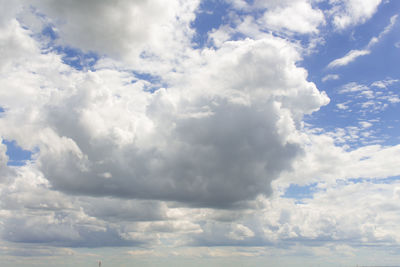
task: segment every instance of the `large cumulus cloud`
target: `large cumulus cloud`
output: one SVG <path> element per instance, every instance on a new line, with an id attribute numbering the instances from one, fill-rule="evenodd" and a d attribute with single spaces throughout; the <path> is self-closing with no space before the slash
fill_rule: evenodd
<path id="1" fill-rule="evenodd" d="M 318 92 L 314 84 L 307 82 L 307 73 L 294 65 L 299 56 L 291 45 L 282 40 L 271 37 L 263 41 L 243 41 L 230 43 L 219 51 L 208 50 L 206 65 L 192 67 L 192 73 L 179 73 L 172 77 L 170 88 L 158 90 L 154 93 L 144 92 L 140 86 L 112 81 L 106 70 L 83 74 L 78 82 L 73 82 L 72 88 L 64 88 L 55 93 L 55 97 L 41 109 L 50 137 L 40 145 L 38 164 L 55 189 L 75 194 L 129 198 L 171 200 L 198 205 L 224 206 L 270 192 L 269 184 L 283 170 L 290 169 L 292 160 L 301 152 L 300 144 L 296 143 L 295 134 L 302 115 L 314 111 L 327 102 L 327 96 Z"/>

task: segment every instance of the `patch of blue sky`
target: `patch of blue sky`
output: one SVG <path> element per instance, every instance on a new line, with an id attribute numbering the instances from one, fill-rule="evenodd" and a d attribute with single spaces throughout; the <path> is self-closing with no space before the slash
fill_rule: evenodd
<path id="1" fill-rule="evenodd" d="M 168 84 L 164 82 L 160 76 L 153 75 L 149 73 L 140 72 L 132 71 L 133 74 L 137 79 L 132 80 L 132 83 L 134 83 L 138 81 L 139 80 L 143 80 L 148 82 L 149 84 L 145 86 L 144 90 L 148 92 L 153 93 L 161 88 L 168 88 Z"/>
<path id="2" fill-rule="evenodd" d="M 153 75 L 149 73 L 139 72 L 133 71 L 134 76 L 141 80 L 143 80 L 147 81 L 151 83 L 160 83 L 161 81 L 161 77 Z M 135 79 L 134 82 L 136 81 Z"/>
<path id="3" fill-rule="evenodd" d="M 62 55 L 62 59 L 64 63 L 80 71 L 85 70 L 93 70 L 93 67 L 99 59 L 99 55 L 93 51 L 85 52 L 79 49 L 68 46 L 60 45 L 56 42 L 59 36 L 54 29 L 53 25 L 49 24 L 41 31 L 41 37 L 47 37 L 47 44 L 46 51 L 54 51 L 59 54 Z"/>
<path id="4" fill-rule="evenodd" d="M 42 28 L 41 32 L 34 34 L 33 36 L 40 41 L 41 46 L 42 50 L 42 53 L 47 53 L 53 51 L 54 49 L 57 45 L 57 40 L 59 36 L 55 29 L 53 24 L 49 23 Z M 42 16 L 37 14 L 36 14 L 38 16 Z"/>
<path id="5" fill-rule="evenodd" d="M 384 144 L 398 144 L 400 132 L 398 124 L 398 115 L 400 111 L 400 103 L 392 103 L 386 99 L 387 108 L 373 110 L 373 106 L 362 106 L 368 102 L 385 105 L 385 100 L 378 98 L 393 93 L 400 93 L 399 84 L 393 84 L 390 88 L 382 89 L 372 87 L 372 82 L 388 79 L 400 79 L 400 70 L 397 65 L 400 60 L 400 49 L 395 46 L 399 39 L 400 26 L 398 21 L 389 33 L 383 36 L 376 45 L 370 48 L 370 54 L 358 58 L 346 65 L 333 68 L 327 68 L 328 64 L 334 60 L 342 57 L 352 50 L 356 49 L 361 50 L 365 49 L 372 38 L 378 36 L 390 22 L 390 18 L 400 12 L 400 1 L 391 1 L 386 4 L 381 5 L 377 13 L 367 22 L 350 30 L 330 33 L 325 36 L 325 44 L 320 46 L 318 52 L 307 57 L 299 64 L 308 70 L 310 81 L 314 82 L 321 91 L 326 91 L 331 100 L 329 104 L 311 115 L 305 117 L 306 122 L 316 127 L 322 128 L 328 131 L 332 131 L 336 128 L 343 128 L 356 125 L 361 121 L 374 121 L 376 130 L 380 132 Z M 352 82 L 367 86 L 375 94 L 373 98 L 368 99 L 359 92 L 340 93 L 342 86 Z M 325 81 L 321 80 L 328 74 L 338 74 L 338 79 Z M 346 108 L 339 109 L 337 104 L 345 104 Z M 376 91 L 381 91 L 380 95 L 376 95 Z"/>
<path id="6" fill-rule="evenodd" d="M 356 178 L 348 179 L 347 182 L 350 183 L 364 183 L 383 184 L 390 184 L 400 182 L 400 176 L 392 176 L 394 177 L 380 178 Z"/>
<path id="7" fill-rule="evenodd" d="M 399 27 L 398 22 L 389 34 L 383 37 L 377 45 L 371 48 L 371 54 L 357 58 L 355 61 L 346 66 L 330 69 L 325 67 L 333 60 L 342 57 L 351 50 L 356 49 L 360 50 L 364 49 L 372 38 L 378 36 L 390 22 L 390 18 L 400 12 L 400 2 L 396 1 L 392 1 L 388 4 L 384 5 L 379 9 L 378 13 L 365 23 L 353 29 L 329 34 L 324 36 L 326 43 L 319 48 L 319 52 L 310 56 L 304 60 L 303 64 L 309 71 L 311 79 L 316 82 L 325 75 L 329 73 L 340 73 L 340 79 L 344 82 L 367 80 L 372 81 L 382 79 L 382 73 L 384 77 L 399 74 L 398 68 L 393 69 L 393 63 L 398 62 L 398 57 L 392 53 L 388 53 L 387 49 L 392 49 L 389 51 L 394 52 L 396 48 L 394 44 L 398 39 L 398 31 Z"/>
<path id="8" fill-rule="evenodd" d="M 6 145 L 7 149 L 6 154 L 9 158 L 7 165 L 10 166 L 22 166 L 26 165 L 26 162 L 32 159 L 33 152 L 31 151 L 22 149 L 14 140 L 9 140 L 3 139 L 2 143 Z"/>
<path id="9" fill-rule="evenodd" d="M 320 189 L 316 186 L 318 185 L 317 183 L 313 183 L 313 184 L 301 186 L 302 185 L 292 184 L 287 188 L 282 197 L 285 198 L 289 198 L 299 200 L 309 198 L 313 198 L 314 193 L 318 192 Z"/>
<path id="10" fill-rule="evenodd" d="M 225 1 L 217 0 L 205 0 L 201 2 L 201 3 L 197 11 L 196 18 L 192 23 L 191 26 L 196 32 L 196 33 L 192 41 L 196 46 L 200 48 L 208 45 L 208 35 L 212 30 L 217 29 L 222 25 L 228 22 L 228 16 L 231 5 Z"/>
<path id="11" fill-rule="evenodd" d="M 328 10 L 332 8 L 332 4 L 331 6 L 330 2 L 326 1 L 315 1 L 313 4 L 314 6 L 323 11 Z"/>
<path id="12" fill-rule="evenodd" d="M 45 36 L 50 38 L 50 40 L 54 40 L 53 41 L 57 39 L 58 38 L 59 38 L 58 34 L 54 31 L 54 27 L 52 25 L 48 25 L 46 26 L 42 29 L 41 34 Z"/>
<path id="13" fill-rule="evenodd" d="M 95 65 L 99 58 L 98 54 L 94 52 L 83 52 L 82 50 L 67 46 L 55 46 L 54 49 L 58 53 L 62 55 L 62 59 L 64 63 L 80 71 L 85 70 L 93 70 L 93 66 Z"/>
<path id="14" fill-rule="evenodd" d="M 388 138 L 386 138 L 382 145 L 388 146 L 392 146 L 400 144 L 400 122 L 398 114 L 400 113 L 398 109 L 395 111 L 390 112 L 390 116 L 395 116 L 398 118 L 396 119 L 389 120 L 390 124 L 389 122 L 384 129 L 385 129 L 385 134 L 386 134 Z"/>
<path id="15" fill-rule="evenodd" d="M 203 0 L 201 3 L 196 13 L 196 19 L 192 22 L 191 27 L 197 31 L 192 41 L 195 45 L 194 48 L 211 47 L 213 44 L 209 42 L 209 35 L 212 31 L 217 29 L 224 25 L 231 27 L 232 29 L 236 28 L 239 17 L 243 18 L 246 16 L 251 16 L 254 20 L 263 15 L 264 10 L 253 9 L 249 11 L 245 10 L 235 9 L 229 1 L 217 0 Z M 246 35 L 239 33 L 233 33 L 230 39 L 234 41 L 243 39 L 247 37 Z M 246 3 L 252 4 L 254 0 L 245 0 Z M 231 17 L 233 13 L 236 17 Z"/>
<path id="16" fill-rule="evenodd" d="M 4 113 L 5 112 L 4 108 L 0 106 L 0 113 Z"/>

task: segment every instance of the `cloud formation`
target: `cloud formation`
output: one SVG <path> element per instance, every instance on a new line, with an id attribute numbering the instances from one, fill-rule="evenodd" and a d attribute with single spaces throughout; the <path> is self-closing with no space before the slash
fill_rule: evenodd
<path id="1" fill-rule="evenodd" d="M 243 41 L 228 44 L 217 52 L 210 51 L 205 66 L 192 67 L 193 74 L 182 73 L 175 77 L 168 89 L 161 89 L 153 93 L 145 92 L 140 84 L 124 84 L 127 74 L 111 70 L 99 70 L 95 72 L 59 74 L 61 81 L 52 95 L 45 96 L 42 103 L 28 103 L 41 115 L 26 122 L 26 127 L 35 127 L 39 135 L 29 136 L 30 140 L 37 140 L 40 152 L 36 163 L 55 189 L 75 194 L 183 201 L 201 205 L 224 205 L 270 193 L 268 184 L 283 170 L 290 168 L 292 160 L 301 150 L 295 140 L 291 138 L 303 114 L 311 113 L 327 102 L 326 96 L 319 93 L 314 85 L 306 81 L 306 71 L 293 65 L 298 56 L 296 51 L 284 41 L 272 37 L 262 41 Z M 40 82 L 40 74 L 33 77 Z M 274 69 L 263 67 L 274 64 Z M 213 73 L 224 73 L 216 78 Z M 56 86 L 49 84 L 48 91 Z M 3 121 L 12 120 L 10 115 Z"/>
<path id="2" fill-rule="evenodd" d="M 318 1 L 227 1 L 226 17 L 206 34 L 206 44 L 195 43 L 195 19 L 199 12 L 199 1 L 75 1 L 64 2 L 47 0 L 29 3 L 4 1 L 10 12 L 0 11 L 0 83 L 5 90 L 0 91 L 0 255 L 39 256 L 69 256 L 78 252 L 70 248 L 130 247 L 123 257 L 141 257 L 181 255 L 215 257 L 267 255 L 257 246 L 266 246 L 275 251 L 283 248 L 296 250 L 296 244 L 302 243 L 306 252 L 315 255 L 315 244 L 321 244 L 321 249 L 340 254 L 367 243 L 397 245 L 399 241 L 393 224 L 398 218 L 391 215 L 398 202 L 398 181 L 392 177 L 399 174 L 399 145 L 369 144 L 355 148 L 347 145 L 366 140 L 377 122 L 360 117 L 355 125 L 327 131 L 311 127 L 309 117 L 329 103 L 329 97 L 312 82 L 302 61 L 323 43 L 324 27 L 331 22 L 340 30 L 363 22 L 372 16 L 381 1 L 365 1 L 363 10 L 354 6 L 357 1 L 330 1 L 331 11 L 321 10 Z M 335 105 L 344 111 L 360 104 L 358 112 L 379 111 L 400 102 L 398 95 L 390 88 L 398 79 L 383 79 L 370 84 L 350 83 L 338 88 L 338 94 L 349 97 Z M 343 66 L 363 55 L 393 27 L 397 17 L 392 17 L 391 24 L 363 50 L 352 50 L 344 57 L 330 62 L 329 67 Z M 12 141 L 33 154 L 24 166 L 8 166 L 10 152 L 3 140 Z M 290 199 L 284 192 L 293 184 L 312 188 L 309 199 Z M 330 74 L 319 81 L 337 80 L 340 74 Z M 377 202 L 369 207 L 367 193 Z M 221 246 L 209 252 L 202 246 Z M 381 198 L 382 191 L 390 198 Z"/>
<path id="3" fill-rule="evenodd" d="M 330 13 L 332 13 L 334 26 L 339 30 L 342 30 L 348 27 L 363 23 L 371 17 L 376 12 L 379 5 L 381 4 L 382 0 L 329 0 L 330 3 L 333 7 Z"/>
<path id="4" fill-rule="evenodd" d="M 358 58 L 362 56 L 368 55 L 371 53 L 371 49 L 378 43 L 380 42 L 382 38 L 390 32 L 393 28 L 397 20 L 398 15 L 395 15 L 390 18 L 390 22 L 378 36 L 376 37 L 371 38 L 371 39 L 364 49 L 360 50 L 353 50 L 349 51 L 346 55 L 340 58 L 334 60 L 328 64 L 327 68 L 334 68 L 338 67 L 345 66 L 354 61 Z"/>
<path id="5" fill-rule="evenodd" d="M 189 27 L 189 23 L 194 19 L 194 10 L 198 4 L 198 0 L 190 1 L 175 0 L 166 2 L 157 0 L 145 1 L 118 1 L 114 2 L 105 0 L 97 1 L 73 1 L 63 2 L 51 0 L 45 1 L 35 1 L 34 4 L 38 11 L 46 15 L 56 30 L 56 34 L 60 36 L 60 43 L 77 47 L 85 51 L 94 51 L 102 54 L 132 61 L 141 53 L 146 53 L 159 55 L 166 50 L 170 51 L 188 43 L 188 39 L 193 32 Z"/>
<path id="6" fill-rule="evenodd" d="M 327 67 L 329 68 L 333 68 L 343 66 L 345 66 L 352 62 L 359 57 L 367 55 L 371 53 L 371 51 L 367 50 L 350 50 L 346 55 L 341 58 L 336 59 L 329 63 Z"/>

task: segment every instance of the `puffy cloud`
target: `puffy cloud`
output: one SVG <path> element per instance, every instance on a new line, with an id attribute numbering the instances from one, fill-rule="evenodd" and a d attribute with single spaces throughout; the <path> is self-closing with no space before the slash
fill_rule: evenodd
<path id="1" fill-rule="evenodd" d="M 271 246 L 275 247 L 284 246 L 287 251 L 300 252 L 304 247 L 319 247 L 344 244 L 353 250 L 366 244 L 397 246 L 400 241 L 397 231 L 396 221 L 400 218 L 392 213 L 398 208 L 399 188 L 398 179 L 387 183 L 378 183 L 371 181 L 361 181 L 349 182 L 339 181 L 329 186 L 323 183 L 317 185 L 312 198 L 294 199 L 284 198 L 277 196 L 267 199 L 259 198 L 259 212 L 254 212 L 232 222 L 222 222 L 209 220 L 202 226 L 203 232 L 190 235 L 194 244 L 202 246 Z M 327 255 L 336 255 L 337 251 L 327 251 Z M 301 248 L 295 245 L 301 242 Z"/>
<path id="2" fill-rule="evenodd" d="M 105 111 L 104 101 L 109 101 L 108 97 L 98 98 L 96 94 L 100 92 L 98 86 L 104 82 L 99 81 L 86 87 L 90 92 L 82 106 L 75 107 L 77 119 L 71 119 L 71 108 L 67 105 L 53 108 L 49 119 L 62 136 L 67 136 L 71 139 L 63 141 L 63 149 L 56 154 L 51 150 L 41 149 L 41 167 L 56 189 L 95 195 L 113 195 L 121 197 L 168 199 L 173 200 L 222 203 L 223 199 L 229 202 L 246 198 L 247 193 L 255 194 L 244 189 L 244 194 L 237 199 L 238 193 L 233 189 L 239 187 L 245 172 L 250 175 L 249 179 L 255 179 L 266 165 L 260 166 L 261 170 L 253 169 L 256 165 L 228 155 L 227 151 L 238 156 L 238 149 L 245 153 L 246 148 L 241 146 L 241 141 L 253 137 L 244 135 L 239 129 L 267 129 L 274 126 L 268 123 L 264 126 L 263 120 L 257 118 L 257 113 L 243 105 L 226 103 L 216 97 L 214 106 L 208 107 L 206 102 L 199 102 L 200 107 L 185 103 L 184 109 L 190 109 L 183 118 L 175 118 L 174 116 L 185 113 L 173 107 L 181 104 L 172 102 L 168 92 L 164 90 L 159 91 L 154 94 L 144 113 L 144 122 L 150 125 L 145 138 L 143 130 L 136 133 L 125 130 L 131 136 L 126 137 L 129 142 L 122 146 L 113 136 L 118 133 L 123 134 L 124 130 L 118 127 L 112 133 L 106 117 L 97 114 Z M 104 108 L 100 110 L 86 106 L 90 103 Z M 233 119 L 229 113 L 242 114 L 243 118 L 237 116 Z M 62 121 L 69 121 L 73 125 L 57 124 Z M 232 168 L 238 164 L 243 167 L 239 169 Z M 236 132 L 235 136 L 230 136 L 230 131 Z M 102 176 L 103 173 L 110 173 L 109 177 Z M 107 128 L 101 133 L 101 125 Z M 94 96 L 89 95 L 96 89 Z M 206 133 L 200 129 L 209 129 Z M 188 112 L 201 115 L 198 117 Z M 248 121 L 249 116 L 255 121 Z M 208 161 L 214 156 L 212 163 Z M 70 103 L 76 103 L 72 98 Z M 272 114 L 276 111 L 271 109 Z M 204 108 L 206 112 L 202 115 Z M 115 106 L 115 102 L 110 104 Z M 265 155 L 260 157 L 270 157 Z M 71 128 L 74 132 L 70 133 Z"/>
<path id="3" fill-rule="evenodd" d="M 382 0 L 330 0 L 330 3 L 333 7 L 331 11 L 330 11 L 333 15 L 333 23 L 337 29 L 341 30 L 346 28 L 352 26 L 363 23 L 371 17 L 376 11 Z"/>
<path id="4" fill-rule="evenodd" d="M 106 0 L 96 1 L 74 1 L 62 2 L 51 0 L 45 1 L 36 1 L 32 4 L 41 12 L 50 18 L 51 23 L 55 26 L 62 43 L 76 47 L 85 51 L 93 51 L 129 61 L 136 61 L 135 57 L 142 53 L 162 55 L 164 51 L 180 48 L 182 43 L 187 44 L 192 34 L 189 24 L 194 18 L 193 12 L 199 1 L 184 1 L 176 0 L 167 2 L 158 0 L 144 1 L 137 0 L 133 1 L 110 1 Z"/>
<path id="5" fill-rule="evenodd" d="M 275 8 L 269 9 L 265 12 L 262 21 L 265 23 L 266 27 L 275 30 L 289 30 L 287 31 L 303 34 L 318 33 L 318 27 L 325 22 L 324 17 L 322 11 L 318 9 L 314 9 L 309 1 L 292 1 L 294 2 L 279 5 Z"/>
<path id="6" fill-rule="evenodd" d="M 247 28 L 247 34 L 253 32 L 253 34 L 258 31 L 254 29 L 262 30 L 257 34 L 261 34 L 262 31 L 268 30 L 281 33 L 294 34 L 292 33 L 305 34 L 314 34 L 319 32 L 319 27 L 325 24 L 325 18 L 323 12 L 314 6 L 314 1 L 304 0 L 272 1 L 252 1 L 250 4 L 248 1 L 236 0 L 229 0 L 229 1 L 235 9 L 247 11 L 256 10 L 262 14 L 261 17 L 246 27 L 242 24 L 237 28 Z M 244 23 L 249 24 L 248 18 Z"/>
<path id="7" fill-rule="evenodd" d="M 191 221 L 185 212 L 172 209 L 159 200 L 178 202 L 177 206 L 239 207 L 260 194 L 271 195 L 270 183 L 283 171 L 290 169 L 294 160 L 302 151 L 297 136 L 303 115 L 312 113 L 328 102 L 327 96 L 319 91 L 313 83 L 307 81 L 307 72 L 295 64 L 302 58 L 294 45 L 283 39 L 271 36 L 255 41 L 250 39 L 222 44 L 219 49 L 205 49 L 189 58 L 175 71 L 163 76 L 168 86 L 152 92 L 146 90 L 149 83 L 138 78 L 129 70 L 111 67 L 103 62 L 90 71 L 78 71 L 62 62 L 62 56 L 53 52 L 41 53 L 41 44 L 22 28 L 19 22 L 14 21 L 15 30 L 3 39 L 5 44 L 17 36 L 30 42 L 29 47 L 9 46 L 10 50 L 26 50 L 27 54 L 18 52 L 19 57 L 8 60 L 3 66 L 8 75 L 1 77 L 1 83 L 9 89 L 1 91 L 0 105 L 6 109 L 0 120 L 2 137 L 15 140 L 24 149 L 38 149 L 31 164 L 19 168 L 1 189 L 3 240 L 20 243 L 41 243 L 49 245 L 79 247 L 155 244 L 161 240 L 184 243 L 183 235 L 197 235 L 203 231 L 198 221 Z M 256 238 L 255 232 L 246 224 L 233 224 L 225 235 L 236 242 Z M 211 216 L 221 219 L 236 215 L 211 212 Z M 59 4 L 61 9 L 46 11 L 50 15 L 66 8 L 69 4 Z M 60 26 L 60 34 L 67 36 L 68 25 Z M 54 8 L 51 2 L 45 2 L 46 8 Z M 6 157 L 2 156 L 2 165 L 6 165 Z M 2 155 L 6 148 L 2 145 Z"/>
<path id="8" fill-rule="evenodd" d="M 130 83 L 135 77 L 127 72 L 109 69 L 99 69 L 94 72 L 80 73 L 65 66 L 55 54 L 40 55 L 32 68 L 21 65 L 15 75 L 29 78 L 31 84 L 27 83 L 21 89 L 12 76 L 7 78 L 7 85 L 18 89 L 5 95 L 13 104 L 1 123 L 13 126 L 3 131 L 3 136 L 12 136 L 23 146 L 31 149 L 36 145 L 40 150 L 36 163 L 55 189 L 74 194 L 130 198 L 172 200 L 197 205 L 224 206 L 253 198 L 259 194 L 270 194 L 269 183 L 278 176 L 281 171 L 290 168 L 292 160 L 302 151 L 294 138 L 303 115 L 310 113 L 327 103 L 327 97 L 319 92 L 313 83 L 308 82 L 306 70 L 295 66 L 295 62 L 300 59 L 298 52 L 286 41 L 271 36 L 262 41 L 247 40 L 228 43 L 218 50 L 204 50 L 203 55 L 204 61 L 199 64 L 194 60 L 187 62 L 191 72 L 183 71 L 166 76 L 170 88 L 158 90 L 154 93 L 144 91 L 144 86 L 142 82 Z M 50 71 L 41 69 L 48 64 L 55 66 Z M 40 98 L 27 98 L 30 94 L 36 97 L 41 87 Z M 16 90 L 24 90 L 22 99 Z M 26 116 L 28 108 L 33 116 Z"/>
<path id="9" fill-rule="evenodd" d="M 1 57 L 0 64 L 0 70 L 3 70 L 12 63 L 16 64 L 17 63 L 22 62 L 26 58 L 32 56 L 39 51 L 36 43 L 29 36 L 29 31 L 22 28 L 19 22 L 15 19 L 11 19 L 0 24 L 0 53 Z"/>
<path id="10" fill-rule="evenodd" d="M 328 134 L 310 135 L 304 140 L 305 148 L 305 156 L 297 160 L 294 165 L 293 170 L 281 176 L 280 182 L 283 184 L 287 183 L 308 184 L 317 181 L 323 181 L 331 183 L 337 180 L 344 180 L 356 178 L 373 178 L 382 179 L 394 176 L 400 175 L 400 169 L 396 162 L 396 158 L 400 152 L 400 146 L 393 146 L 369 145 L 350 150 L 348 147 L 335 145 L 338 140 Z M 359 139 L 358 134 L 362 129 L 349 128 L 346 137 L 356 134 L 352 138 Z"/>

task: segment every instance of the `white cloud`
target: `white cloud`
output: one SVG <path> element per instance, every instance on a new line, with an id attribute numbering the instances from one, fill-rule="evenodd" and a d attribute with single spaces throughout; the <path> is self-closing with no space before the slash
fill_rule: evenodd
<path id="1" fill-rule="evenodd" d="M 369 87 L 364 85 L 355 83 L 356 82 L 350 82 L 352 83 L 348 83 L 344 85 L 343 85 L 339 91 L 340 94 L 346 93 L 368 91 L 369 89 Z"/>
<path id="2" fill-rule="evenodd" d="M 333 23 L 336 28 L 340 30 L 363 23 L 370 18 L 376 11 L 382 0 L 329 0 L 330 4 L 334 6 L 331 11 L 333 18 Z"/>
<path id="3" fill-rule="evenodd" d="M 182 201 L 193 205 L 224 206 L 253 198 L 260 194 L 270 194 L 269 184 L 282 171 L 290 168 L 292 161 L 301 151 L 295 138 L 302 116 L 317 110 L 329 101 L 325 94 L 319 92 L 314 84 L 307 81 L 307 71 L 294 65 L 301 57 L 292 44 L 280 38 L 268 36 L 261 41 L 246 40 L 226 43 L 218 50 L 204 49 L 201 62 L 196 58 L 188 58 L 181 68 L 163 77 L 169 85 L 168 89 L 160 89 L 154 93 L 146 92 L 142 82 L 130 83 L 135 77 L 127 71 L 112 69 L 106 66 L 93 72 L 79 72 L 62 63 L 59 55 L 51 53 L 42 54 L 36 49 L 36 55 L 24 64 L 9 66 L 9 75 L 2 78 L 2 83 L 10 89 L 3 92 L 1 105 L 7 104 L 8 111 L 1 121 L 3 137 L 17 140 L 18 144 L 27 149 L 39 148 L 36 163 L 54 189 L 73 194 Z M 52 6 L 58 13 L 70 6 Z"/>
<path id="4" fill-rule="evenodd" d="M 355 149 L 350 150 L 345 146 L 335 145 L 336 141 L 334 137 L 329 137 L 329 134 L 314 136 L 309 136 L 310 140 L 305 140 L 305 157 L 299 159 L 295 162 L 293 171 L 284 175 L 283 181 L 287 180 L 293 182 L 301 184 L 308 184 L 314 181 L 321 181 L 330 182 L 342 179 L 361 178 L 385 178 L 400 175 L 400 169 L 396 163 L 396 158 L 400 151 L 400 146 L 385 147 L 380 145 L 369 145 Z M 356 141 L 360 139 L 360 130 L 356 127 L 347 128 L 345 134 Z"/>
<path id="5" fill-rule="evenodd" d="M 371 53 L 369 50 L 350 50 L 346 55 L 341 58 L 336 59 L 329 63 L 327 67 L 330 68 L 332 68 L 339 67 L 347 65 L 352 62 L 359 57 L 367 55 Z"/>
<path id="6" fill-rule="evenodd" d="M 325 82 L 331 80 L 337 80 L 341 77 L 337 74 L 329 74 L 327 75 L 322 78 L 322 82 Z"/>
<path id="7" fill-rule="evenodd" d="M 400 80 L 394 79 L 385 79 L 387 80 L 376 81 L 371 84 L 371 86 L 377 87 L 382 89 L 386 88 L 391 85 L 398 82 Z"/>
<path id="8" fill-rule="evenodd" d="M 199 1 L 195 0 L 187 1 L 175 0 L 166 2 L 158 0 L 144 1 L 137 0 L 133 1 L 122 1 L 112 2 L 104 0 L 98 1 L 73 1 L 63 2 L 51 0 L 35 1 L 31 3 L 37 8 L 39 12 L 44 13 L 55 27 L 60 38 L 58 42 L 64 45 L 69 45 L 85 51 L 94 51 L 102 55 L 110 56 L 126 62 L 137 64 L 140 60 L 139 55 L 146 55 L 150 57 L 161 57 L 167 60 L 174 60 L 189 44 L 194 32 L 190 27 L 190 22 L 195 18 L 194 11 Z"/>
<path id="9" fill-rule="evenodd" d="M 372 89 L 368 86 L 362 84 L 358 84 L 354 82 L 349 83 L 342 86 L 339 90 L 339 94 L 347 94 L 353 98 L 347 101 L 344 105 L 338 104 L 338 108 L 343 108 L 348 107 L 347 104 L 354 101 L 353 105 L 357 105 L 360 107 L 357 111 L 364 114 L 369 113 L 378 113 L 388 108 L 389 106 L 397 104 L 399 101 L 399 95 L 391 90 L 388 90 L 387 86 L 389 86 L 397 82 L 397 80 L 390 79 L 386 80 L 376 81 L 370 84 L 375 89 Z"/>
<path id="10" fill-rule="evenodd" d="M 233 227 L 232 231 L 228 234 L 228 237 L 235 240 L 243 240 L 246 238 L 252 237 L 254 236 L 254 232 L 247 227 L 241 224 L 234 224 Z"/>
<path id="11" fill-rule="evenodd" d="M 317 33 L 320 25 L 325 23 L 324 16 L 321 10 L 314 9 L 309 1 L 295 1 L 292 3 L 282 3 L 276 7 L 272 8 L 265 12 L 262 20 L 267 28 L 280 31 L 285 30 L 298 33 L 303 34 Z"/>
<path id="12" fill-rule="evenodd" d="M 390 18 L 390 22 L 384 29 L 377 37 L 373 37 L 370 41 L 367 46 L 368 49 L 372 48 L 375 44 L 379 43 L 380 40 L 392 30 L 397 21 L 398 15 L 395 15 Z"/>
<path id="13" fill-rule="evenodd" d="M 25 59 L 35 55 L 39 51 L 37 45 L 29 36 L 30 32 L 22 28 L 20 24 L 17 20 L 13 19 L 2 23 L 3 25 L 0 24 L 0 53 L 1 57 L 0 64 L 0 70 L 4 70 L 8 66 L 13 63 L 15 64 L 21 62 Z"/>
<path id="14" fill-rule="evenodd" d="M 343 110 L 347 110 L 349 107 L 347 104 L 349 103 L 339 103 L 336 105 L 339 109 Z"/>
<path id="15" fill-rule="evenodd" d="M 376 37 L 371 38 L 371 39 L 364 49 L 360 50 L 353 50 L 349 51 L 346 55 L 340 58 L 334 60 L 328 64 L 327 68 L 332 68 L 339 67 L 347 65 L 352 62 L 359 57 L 370 54 L 373 47 L 375 45 L 379 42 L 380 42 L 382 38 L 392 30 L 397 20 L 398 15 L 395 15 L 390 18 L 390 22 L 378 36 Z"/>
<path id="16" fill-rule="evenodd" d="M 368 128 L 372 126 L 373 124 L 369 122 L 365 121 L 362 121 L 358 123 L 364 128 Z"/>
<path id="17" fill-rule="evenodd" d="M 285 200 L 277 198 L 269 202 L 264 214 L 265 232 L 274 235 L 276 240 L 281 240 L 285 237 L 289 239 L 291 234 L 295 235 L 293 239 L 303 243 L 319 241 L 323 243 L 338 243 L 345 242 L 355 247 L 365 244 L 378 244 L 385 242 L 396 246 L 400 240 L 396 221 L 398 220 L 397 216 L 393 216 L 393 212 L 397 207 L 399 184 L 397 180 L 388 184 L 378 184 L 370 182 L 348 183 L 339 183 L 320 189 L 312 199 L 304 199 L 301 204 L 294 204 L 295 200 Z M 275 227 L 283 231 L 269 231 Z M 272 208 L 274 212 L 268 212 Z M 282 219 L 284 213 L 285 220 Z"/>
<path id="18" fill-rule="evenodd" d="M 208 64 L 190 76 L 182 74 L 183 81 L 178 78 L 179 87 L 160 90 L 153 94 L 137 91 L 135 99 L 123 92 L 124 87 L 108 87 L 106 76 L 93 73 L 83 78 L 83 83 L 77 84 L 77 91 L 49 105 L 46 117 L 54 132 L 59 147 L 56 151 L 53 144 L 43 144 L 38 160 L 44 173 L 51 181 L 54 188 L 68 192 L 93 195 L 111 195 L 119 197 L 150 198 L 198 203 L 205 205 L 224 205 L 253 197 L 260 193 L 269 194 L 268 184 L 283 170 L 290 167 L 290 163 L 298 152 L 297 145 L 289 136 L 295 132 L 294 123 L 305 113 L 310 113 L 326 102 L 326 97 L 318 92 L 313 84 L 307 82 L 304 70 L 296 68 L 291 61 L 298 55 L 282 40 L 272 39 L 263 41 L 247 41 L 231 43 L 216 53 L 210 51 Z M 98 174 L 109 172 L 113 178 L 99 179 Z M 134 100 L 135 110 L 125 110 L 126 104 Z M 110 90 L 117 90 L 124 99 L 113 97 Z M 274 65 L 279 71 L 264 68 L 265 65 Z M 220 73 L 223 66 L 225 74 L 215 78 L 214 73 Z M 253 129 L 250 133 L 241 129 Z M 137 117 L 137 123 L 131 119 Z M 260 140 L 253 144 L 251 140 Z"/>

